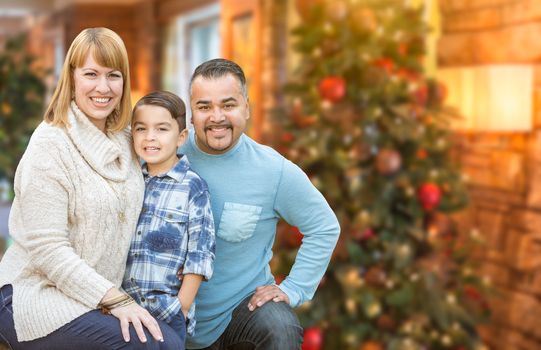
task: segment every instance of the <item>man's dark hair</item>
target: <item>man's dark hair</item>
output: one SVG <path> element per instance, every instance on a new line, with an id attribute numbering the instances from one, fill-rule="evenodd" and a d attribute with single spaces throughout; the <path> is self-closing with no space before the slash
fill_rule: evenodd
<path id="1" fill-rule="evenodd" d="M 201 76 L 206 79 L 213 79 L 222 77 L 230 74 L 237 78 L 240 84 L 241 91 L 246 99 L 247 97 L 246 79 L 242 69 L 239 65 L 232 61 L 225 59 L 221 58 L 217 58 L 205 62 L 199 65 L 195 70 L 191 78 L 190 83 L 189 90 L 191 95 L 193 82 L 197 77 Z"/>
<path id="2" fill-rule="evenodd" d="M 184 130 L 186 127 L 186 108 L 184 103 L 180 97 L 175 94 L 168 91 L 155 91 L 146 95 L 139 100 L 136 104 L 133 109 L 133 116 L 138 108 L 144 105 L 150 105 L 162 107 L 168 110 L 173 119 L 176 120 L 180 131 Z"/>

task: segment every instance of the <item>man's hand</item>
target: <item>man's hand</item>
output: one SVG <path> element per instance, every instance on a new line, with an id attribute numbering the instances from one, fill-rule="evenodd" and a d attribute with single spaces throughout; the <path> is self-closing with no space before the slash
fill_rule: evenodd
<path id="1" fill-rule="evenodd" d="M 288 304 L 290 303 L 288 296 L 276 285 L 269 285 L 265 286 L 256 287 L 256 291 L 248 303 L 248 307 L 251 312 L 258 307 L 262 306 L 267 302 L 271 300 L 274 302 L 284 302 Z"/>

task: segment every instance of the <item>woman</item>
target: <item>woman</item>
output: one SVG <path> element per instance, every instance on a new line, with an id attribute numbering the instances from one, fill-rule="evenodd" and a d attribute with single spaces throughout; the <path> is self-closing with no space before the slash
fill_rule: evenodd
<path id="1" fill-rule="evenodd" d="M 14 186 L 15 194 L 9 222 L 14 244 L 9 248 L 0 264 L 0 340 L 15 349 L 174 349 L 182 346 L 179 339 L 166 324 L 159 322 L 118 288 L 121 284 L 131 237 L 142 205 L 144 186 L 139 166 L 132 152 L 127 126 L 129 122 L 131 106 L 128 58 L 124 44 L 117 34 L 106 28 L 84 29 L 76 38 L 68 51 L 59 82 L 42 122 L 35 131 L 17 169 Z"/>

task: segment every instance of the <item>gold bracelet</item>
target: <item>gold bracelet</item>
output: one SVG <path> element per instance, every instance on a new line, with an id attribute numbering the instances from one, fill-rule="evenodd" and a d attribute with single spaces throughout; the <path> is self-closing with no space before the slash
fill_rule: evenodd
<path id="1" fill-rule="evenodd" d="M 118 296 L 106 301 L 99 304 L 98 305 L 98 306 L 101 310 L 103 314 L 111 314 L 111 310 L 117 307 L 121 306 L 128 305 L 134 302 L 134 300 L 130 295 L 126 294 L 121 294 L 123 295 Z"/>
<path id="2" fill-rule="evenodd" d="M 124 293 L 120 295 L 104 301 L 99 304 L 99 305 L 108 306 L 115 304 L 121 301 L 125 300 L 129 298 L 129 295 Z"/>

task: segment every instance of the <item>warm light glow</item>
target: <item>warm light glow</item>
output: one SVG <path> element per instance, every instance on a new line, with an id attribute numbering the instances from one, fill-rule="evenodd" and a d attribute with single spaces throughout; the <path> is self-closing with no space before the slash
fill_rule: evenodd
<path id="1" fill-rule="evenodd" d="M 437 76 L 447 87 L 449 92 L 447 103 L 452 106 L 457 108 L 464 119 L 460 120 L 453 124 L 453 128 L 461 130 L 486 131 L 498 132 L 505 131 L 530 131 L 532 127 L 533 68 L 531 65 L 485 65 L 481 66 L 459 67 L 440 69 Z"/>

